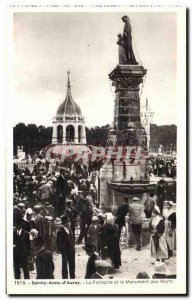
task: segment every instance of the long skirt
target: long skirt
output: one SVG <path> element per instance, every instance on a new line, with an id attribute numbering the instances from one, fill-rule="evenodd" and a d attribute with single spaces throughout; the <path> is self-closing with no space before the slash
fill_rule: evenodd
<path id="1" fill-rule="evenodd" d="M 150 243 L 151 245 L 151 257 L 157 259 L 168 259 L 168 250 L 166 238 L 165 233 L 163 233 L 159 238 L 159 240 L 158 247 L 156 247 L 153 237 L 152 235 L 151 238 Z"/>
<path id="2" fill-rule="evenodd" d="M 171 251 L 172 250 L 176 250 L 176 232 L 175 228 L 174 230 L 172 230 L 171 225 L 171 221 L 165 220 L 165 234 L 168 245 Z"/>

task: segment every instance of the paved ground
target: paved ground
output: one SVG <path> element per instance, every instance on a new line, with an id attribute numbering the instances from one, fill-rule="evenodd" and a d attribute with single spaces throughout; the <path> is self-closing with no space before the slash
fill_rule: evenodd
<path id="1" fill-rule="evenodd" d="M 122 248 L 122 254 L 121 258 L 122 262 L 122 265 L 119 270 L 112 274 L 113 278 L 123 278 L 134 279 L 139 272 L 143 271 L 147 272 L 151 277 L 154 272 L 154 265 L 152 264 L 155 260 L 150 257 L 150 250 L 149 245 L 145 247 L 140 251 L 136 251 L 134 247 L 126 249 Z M 83 244 L 81 245 L 76 245 L 76 278 L 83 279 L 85 275 L 85 271 L 88 258 L 85 252 L 82 248 Z M 55 270 L 54 275 L 55 279 L 62 279 L 61 272 L 61 255 L 54 253 L 54 258 Z M 172 256 L 169 260 L 165 261 L 167 268 L 172 274 L 176 274 L 176 256 Z M 37 274 L 31 274 L 30 279 L 35 279 Z"/>

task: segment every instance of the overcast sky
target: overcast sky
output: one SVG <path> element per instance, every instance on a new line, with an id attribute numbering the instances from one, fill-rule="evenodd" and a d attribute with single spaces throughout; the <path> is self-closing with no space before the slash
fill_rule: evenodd
<path id="1" fill-rule="evenodd" d="M 52 118 L 61 102 L 66 98 L 67 71 L 70 70 L 71 74 L 72 95 L 74 100 L 78 103 L 86 120 L 86 126 L 106 125 L 112 123 L 114 107 L 114 95 L 107 75 L 118 65 L 118 57 L 117 34 L 123 32 L 123 23 L 120 18 L 125 14 L 129 16 L 132 27 L 133 48 L 136 58 L 147 70 L 147 74 L 141 98 L 142 105 L 148 97 L 150 107 L 154 114 L 153 122 L 159 125 L 166 124 L 176 124 L 176 28 L 177 22 L 175 13 L 129 13 L 125 11 L 124 13 L 70 13 L 53 13 L 14 13 L 14 92 L 16 107 L 14 125 L 22 121 L 26 124 L 33 123 L 39 125 L 52 126 Z"/>

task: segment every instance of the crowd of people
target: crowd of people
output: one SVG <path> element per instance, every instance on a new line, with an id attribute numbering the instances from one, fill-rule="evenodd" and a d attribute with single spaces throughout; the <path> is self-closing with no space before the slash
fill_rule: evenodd
<path id="1" fill-rule="evenodd" d="M 163 175 L 164 175 L 167 177 L 175 178 L 176 177 L 177 163 L 176 157 L 172 156 L 158 155 L 157 156 L 151 155 L 150 158 L 150 162 L 151 162 L 149 170 L 149 174 L 152 175 L 160 177 Z"/>
<path id="2" fill-rule="evenodd" d="M 144 193 L 142 198 L 133 197 L 132 199 L 125 197 L 124 202 L 118 209 L 115 216 L 100 209 L 97 195 L 98 165 L 87 166 L 70 162 L 66 162 L 62 167 L 57 165 L 51 171 L 44 161 L 38 160 L 32 172 L 27 168 L 23 170 L 18 168 L 17 164 L 14 164 L 14 209 L 13 213 L 14 229 L 14 269 L 15 279 L 20 279 L 22 268 L 25 279 L 29 279 L 30 273 L 35 267 L 38 279 L 54 279 L 53 251 L 55 250 L 62 255 L 62 264 L 61 273 L 62 278 L 75 278 L 75 263 L 76 257 L 75 244 L 84 244 L 83 248 L 89 257 L 85 273 L 85 278 L 96 278 L 98 261 L 106 267 L 106 261 L 110 262 L 106 268 L 119 269 L 121 265 L 121 256 L 120 241 L 122 229 L 125 225 L 125 216 L 129 216 L 131 227 L 136 239 L 136 250 L 140 251 L 142 247 L 142 217 L 150 218 L 149 226 L 151 234 L 151 257 L 163 261 L 172 255 L 172 251 L 176 249 L 176 215 L 173 209 L 175 204 L 174 191 L 168 193 L 166 181 L 162 178 L 157 185 L 157 193 Z M 167 210 L 163 209 L 167 198 Z"/>

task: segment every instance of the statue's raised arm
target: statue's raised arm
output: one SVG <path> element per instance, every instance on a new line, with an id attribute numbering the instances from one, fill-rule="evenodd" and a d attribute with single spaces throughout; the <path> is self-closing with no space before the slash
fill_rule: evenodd
<path id="1" fill-rule="evenodd" d="M 127 64 L 138 64 L 136 60 L 133 52 L 132 43 L 131 26 L 130 21 L 128 17 L 129 16 L 123 16 L 122 19 L 123 22 L 125 23 L 123 35 L 123 42 L 126 56 L 127 60 Z"/>

